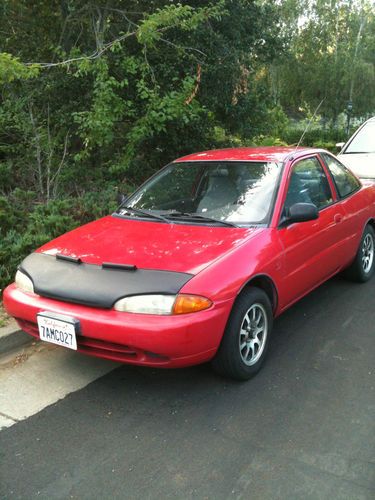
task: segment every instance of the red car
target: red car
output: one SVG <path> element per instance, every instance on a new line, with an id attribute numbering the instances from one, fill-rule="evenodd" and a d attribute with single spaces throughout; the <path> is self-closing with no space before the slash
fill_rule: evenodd
<path id="1" fill-rule="evenodd" d="M 115 213 L 58 237 L 24 259 L 17 272 L 15 282 L 4 291 L 4 305 L 9 314 L 15 317 L 22 329 L 37 338 L 96 356 L 133 364 L 157 367 L 182 367 L 212 360 L 213 367 L 222 374 L 238 379 L 248 379 L 258 371 L 264 360 L 269 343 L 273 319 L 310 291 L 344 268 L 352 278 L 364 283 L 373 275 L 374 265 L 375 186 L 364 185 L 331 154 L 323 150 L 282 148 L 239 148 L 202 152 L 181 158 L 163 168 L 125 201 Z"/>

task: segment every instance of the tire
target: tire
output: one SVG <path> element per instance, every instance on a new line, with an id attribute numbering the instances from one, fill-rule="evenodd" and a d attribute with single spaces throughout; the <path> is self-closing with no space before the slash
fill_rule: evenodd
<path id="1" fill-rule="evenodd" d="M 237 299 L 233 307 L 219 348 L 212 362 L 213 369 L 221 375 L 238 380 L 248 380 L 258 372 L 264 361 L 268 348 L 273 322 L 272 306 L 268 297 L 264 291 L 258 288 L 252 287 L 244 290 Z"/>
<path id="2" fill-rule="evenodd" d="M 375 235 L 374 230 L 371 225 L 366 225 L 360 243 L 356 256 L 353 262 L 346 272 L 346 276 L 353 281 L 365 283 L 373 276 L 375 268 Z"/>

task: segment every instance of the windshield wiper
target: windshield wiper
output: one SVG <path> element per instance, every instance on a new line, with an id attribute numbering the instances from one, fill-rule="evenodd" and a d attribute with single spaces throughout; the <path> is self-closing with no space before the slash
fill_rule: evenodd
<path id="1" fill-rule="evenodd" d="M 169 224 L 172 222 L 165 217 L 164 216 L 145 211 L 134 207 L 126 206 L 121 206 L 116 213 L 120 215 L 124 215 L 120 213 L 119 212 L 123 211 L 132 213 L 134 214 L 143 216 L 148 218 L 152 218 L 160 220 Z"/>
<path id="2" fill-rule="evenodd" d="M 237 225 L 231 222 L 213 218 L 198 214 L 186 212 L 181 212 L 175 211 L 177 212 L 173 212 L 166 214 L 163 215 L 168 218 L 195 219 L 203 222 L 203 221 L 216 223 L 227 226 L 234 227 L 238 227 Z"/>

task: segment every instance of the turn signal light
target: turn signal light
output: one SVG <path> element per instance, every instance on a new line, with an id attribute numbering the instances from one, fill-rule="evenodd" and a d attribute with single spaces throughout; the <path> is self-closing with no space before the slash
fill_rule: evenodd
<path id="1" fill-rule="evenodd" d="M 186 295 L 182 294 L 177 296 L 172 310 L 172 314 L 182 314 L 196 312 L 204 310 L 209 308 L 213 304 L 210 300 L 204 297 L 193 295 Z"/>

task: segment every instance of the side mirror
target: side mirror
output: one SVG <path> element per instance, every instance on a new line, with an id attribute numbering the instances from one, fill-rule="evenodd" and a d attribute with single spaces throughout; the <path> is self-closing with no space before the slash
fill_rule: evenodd
<path id="1" fill-rule="evenodd" d="M 289 209 L 289 213 L 287 215 L 284 222 L 288 224 L 298 222 L 304 222 L 312 220 L 318 219 L 319 215 L 317 206 L 312 203 L 297 203 L 292 205 Z"/>
<path id="2" fill-rule="evenodd" d="M 336 143 L 335 145 L 337 149 L 341 151 L 341 150 L 345 144 L 344 142 L 338 142 L 340 143 Z"/>

